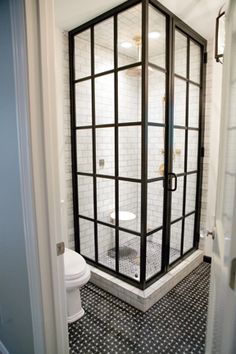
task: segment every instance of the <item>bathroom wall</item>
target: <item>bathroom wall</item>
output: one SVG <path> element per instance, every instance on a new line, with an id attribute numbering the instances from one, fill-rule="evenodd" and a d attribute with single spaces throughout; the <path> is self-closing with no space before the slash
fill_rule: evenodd
<path id="1" fill-rule="evenodd" d="M 0 244 L 0 353 L 2 348 L 1 343 L 6 347 L 10 354 L 34 354 L 33 332 L 31 313 L 30 297 L 25 246 L 24 223 L 23 219 L 19 165 L 19 151 L 17 131 L 16 104 L 14 75 L 13 54 L 13 48 L 11 28 L 10 3 L 8 0 L 0 0 L 0 60 L 1 64 L 0 73 L 0 105 L 1 109 L 0 130 Z M 24 15 L 19 13 L 19 17 Z"/>

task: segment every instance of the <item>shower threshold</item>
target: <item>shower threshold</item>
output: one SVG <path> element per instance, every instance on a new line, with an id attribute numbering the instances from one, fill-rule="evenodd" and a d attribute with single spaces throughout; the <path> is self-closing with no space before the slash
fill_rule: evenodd
<path id="1" fill-rule="evenodd" d="M 158 280 L 145 290 L 141 290 L 97 268 L 90 266 L 91 270 L 91 277 L 90 281 L 99 287 L 110 293 L 143 312 L 145 312 L 151 307 L 192 271 L 203 261 L 203 251 L 197 250 Z M 129 258 L 129 254 L 124 256 L 123 266 L 126 267 L 126 271 L 130 271 L 133 277 L 135 274 L 135 267 L 130 266 L 132 263 Z M 110 252 L 106 254 L 106 259 L 103 258 L 103 264 L 108 261 L 110 266 L 113 259 Z M 149 263 L 149 269 L 153 266 Z M 131 256 L 135 257 L 134 252 Z"/>

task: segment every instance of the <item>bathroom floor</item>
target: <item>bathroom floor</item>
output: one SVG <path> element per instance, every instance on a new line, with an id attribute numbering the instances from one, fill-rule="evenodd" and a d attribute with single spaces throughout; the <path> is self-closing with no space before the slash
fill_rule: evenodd
<path id="1" fill-rule="evenodd" d="M 119 265 L 119 269 L 120 273 L 124 274 L 132 278 L 139 279 L 140 275 L 140 242 L 136 242 L 136 238 L 125 243 L 123 243 L 120 252 Z M 161 260 L 162 244 L 149 240 L 147 242 L 147 252 L 148 256 L 146 260 L 146 265 L 147 279 L 149 278 L 161 270 Z M 102 254 L 99 258 L 100 263 L 106 266 L 111 269 L 115 269 L 115 249 L 109 249 L 106 253 Z M 171 263 L 180 256 L 180 251 L 176 249 L 170 247 L 170 261 Z M 122 250 L 124 251 L 121 257 Z"/>
<path id="2" fill-rule="evenodd" d="M 82 301 L 85 312 L 84 317 L 69 326 L 69 339 L 71 354 L 87 354 L 91 353 L 98 354 L 125 354 L 184 353 L 205 353 L 205 339 L 207 315 L 210 273 L 210 265 L 204 262 L 199 266 L 149 310 L 145 313 L 143 313 L 90 283 L 87 284 L 81 291 Z"/>

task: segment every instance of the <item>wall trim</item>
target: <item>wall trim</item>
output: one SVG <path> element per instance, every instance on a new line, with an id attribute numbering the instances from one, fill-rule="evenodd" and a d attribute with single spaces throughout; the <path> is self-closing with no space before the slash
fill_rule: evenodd
<path id="1" fill-rule="evenodd" d="M 25 237 L 25 249 L 27 262 L 34 343 L 34 354 L 46 354 L 69 353 L 67 318 L 66 313 L 66 299 L 64 277 L 64 266 L 63 257 L 58 257 L 56 251 L 56 243 L 61 239 L 58 164 L 58 154 L 56 137 L 57 131 L 56 96 L 54 71 L 55 67 L 54 56 L 54 4 L 52 0 L 9 0 L 11 12 L 11 22 L 13 46 L 16 103 L 17 109 L 17 121 L 22 203 Z"/>
<path id="2" fill-rule="evenodd" d="M 45 343 L 46 349 L 45 354 L 69 353 L 68 329 L 66 305 L 66 295 L 64 277 L 64 263 L 63 256 L 57 256 L 56 243 L 62 241 L 60 202 L 59 171 L 58 161 L 57 120 L 55 66 L 55 25 L 54 0 L 24 0 L 25 4 L 28 62 L 29 98 L 32 166 L 34 185 L 34 190 L 38 239 L 38 249 L 42 289 L 42 306 Z"/>
<path id="3" fill-rule="evenodd" d="M 6 347 L 4 345 L 1 341 L 0 339 L 0 354 L 10 354 Z"/>

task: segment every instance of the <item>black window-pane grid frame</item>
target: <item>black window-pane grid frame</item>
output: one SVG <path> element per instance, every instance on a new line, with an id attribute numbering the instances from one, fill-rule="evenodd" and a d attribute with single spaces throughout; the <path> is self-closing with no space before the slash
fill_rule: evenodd
<path id="1" fill-rule="evenodd" d="M 177 30 L 181 32 L 187 37 L 187 50 L 186 73 L 186 78 L 185 78 L 178 74 L 174 73 L 174 77 L 176 77 L 186 82 L 186 101 L 185 122 L 185 126 L 178 126 L 174 125 L 174 129 L 185 129 L 185 147 L 184 170 L 184 174 L 182 174 L 184 177 L 183 203 L 182 212 L 183 217 L 173 221 L 172 224 L 182 219 L 181 245 L 180 258 L 183 257 L 184 240 L 185 234 L 184 236 L 185 230 L 185 218 L 193 214 L 197 215 L 196 211 L 197 209 L 197 197 L 196 200 L 195 210 L 185 215 L 186 203 L 187 179 L 187 175 L 191 174 L 196 172 L 199 176 L 200 166 L 200 159 L 201 157 L 199 151 L 198 154 L 198 171 L 188 171 L 188 130 L 199 131 L 198 142 L 198 151 L 201 143 L 200 138 L 201 129 L 200 124 L 201 121 L 200 108 L 199 111 L 198 128 L 189 127 L 189 90 L 190 84 L 194 85 L 200 88 L 200 93 L 203 85 L 202 80 L 202 76 L 199 84 L 191 80 L 190 79 L 190 42 L 192 39 L 188 34 L 184 32 L 176 26 L 175 29 L 175 34 Z M 193 235 L 193 248 L 194 246 L 194 242 L 196 238 L 196 225 L 197 221 L 195 216 L 194 227 L 195 235 Z M 201 99 L 199 96 L 199 109 L 200 107 L 200 103 Z M 198 191 L 196 187 L 196 196 L 198 195 Z M 201 71 L 203 65 L 201 59 Z M 203 51 L 201 47 L 201 53 Z M 198 182 L 196 186 L 197 188 Z"/>
<path id="2" fill-rule="evenodd" d="M 107 14 L 99 16 L 99 19 L 94 20 L 90 21 L 91 25 L 98 23 L 112 16 L 116 17 L 118 12 L 124 11 L 129 8 L 141 2 L 137 1 L 130 0 L 124 5 L 118 6 L 117 11 L 111 10 L 110 15 Z M 172 19 L 177 19 L 177 22 L 181 20 L 178 19 L 160 4 L 154 0 L 150 0 L 149 2 L 160 11 L 164 13 L 170 21 L 166 21 L 167 25 L 170 24 Z M 190 35 L 191 40 L 196 38 L 196 42 L 199 46 L 198 40 L 198 36 L 202 46 L 205 51 L 206 42 L 193 31 L 186 25 L 181 21 L 181 26 L 185 29 L 190 32 L 191 36 Z M 87 23 L 86 25 L 80 26 L 80 30 L 76 29 L 71 31 L 70 36 L 69 34 L 70 40 L 70 53 L 73 54 L 74 50 L 72 42 L 73 42 L 73 36 L 84 30 L 90 27 Z M 77 209 L 76 219 L 79 214 L 78 205 L 78 200 L 75 194 L 74 190 L 77 190 L 77 184 L 75 181 L 78 179 L 74 177 L 73 180 L 73 198 L 74 206 L 77 201 L 77 208 L 74 208 L 74 215 Z M 114 275 L 118 274 L 120 278 L 122 278 L 129 283 L 141 288 L 145 288 L 145 284 L 142 286 L 136 282 L 131 279 L 126 279 L 127 277 L 122 274 L 116 273 L 112 271 L 106 270 Z M 73 146 L 76 147 L 76 139 L 75 134 L 71 134 L 74 135 L 71 140 L 72 140 L 72 164 L 75 168 L 76 164 L 76 151 L 73 151 Z M 74 89 L 71 88 L 71 116 L 75 115 L 75 105 L 74 94 Z M 73 69 L 74 65 L 73 60 L 70 54 L 70 84 L 74 83 L 73 76 Z M 156 274 L 146 282 L 146 286 L 150 285 L 162 275 Z M 75 123 L 75 120 L 72 116 L 71 122 L 71 129 L 74 133 L 78 128 Z M 202 84 L 205 73 L 203 69 L 203 57 L 202 55 L 201 70 L 201 84 Z M 198 176 L 200 170 L 202 169 L 202 161 L 200 158 L 200 150 L 199 148 L 198 168 Z M 203 116 L 204 104 L 200 104 L 201 108 L 200 113 L 201 118 Z M 131 180 L 125 178 L 115 177 L 117 184 L 119 179 L 124 180 Z M 79 230 L 75 222 L 74 224 L 76 233 L 79 234 Z M 199 142 L 200 140 L 200 134 L 201 136 L 201 143 L 203 140 L 203 134 L 201 130 L 199 136 Z M 201 103 L 204 103 L 204 96 L 205 95 L 201 94 Z M 141 62 L 135 63 L 130 66 L 139 66 Z M 200 193 L 199 193 L 198 197 L 196 201 L 196 205 L 199 204 L 199 199 Z M 77 244 L 76 249 L 79 251 L 78 239 L 75 243 Z M 103 175 L 95 175 L 94 178 L 99 177 L 106 177 Z M 117 69 L 117 74 L 119 70 L 125 69 L 125 66 Z M 186 171 L 185 176 L 191 173 L 194 173 L 195 171 L 187 172 Z M 162 68 L 156 68 L 161 71 L 168 72 Z M 200 85 L 189 80 L 189 83 L 195 84 L 198 86 Z M 99 74 L 98 76 L 105 74 L 110 73 L 110 70 L 109 72 Z M 99 125 L 96 125 L 92 128 L 99 128 Z M 147 180 L 148 184 L 154 180 Z M 193 250 L 190 250 L 186 253 L 190 254 Z M 147 7 L 148 2 L 143 0 Z M 97 219 L 97 223 L 104 224 L 98 220 Z M 201 182 L 201 178 L 199 176 L 198 181 Z M 120 228 L 123 232 L 127 230 Z M 115 124 L 115 128 L 118 127 L 118 124 Z M 115 68 L 111 72 L 116 72 Z M 198 190 L 200 191 L 200 187 L 198 184 Z M 183 255 L 182 259 L 186 257 L 186 255 Z M 89 261 L 89 263 L 94 263 L 93 261 Z M 121 126 L 124 126 L 124 124 L 120 123 Z M 112 225 L 108 224 L 109 228 Z M 170 270 L 173 265 L 170 265 Z M 129 229 L 127 232 L 131 233 Z M 148 232 L 145 236 L 149 235 Z M 166 35 L 166 39 L 168 43 L 168 41 Z M 146 67 L 150 64 L 148 63 Z M 85 80 L 86 78 L 81 79 Z M 77 80 L 76 82 L 81 81 Z M 154 230 L 152 233 L 156 231 Z M 80 128 L 83 129 L 83 127 Z M 168 57 L 167 60 L 168 62 Z M 148 124 L 151 125 L 153 124 Z M 192 129 L 195 130 L 197 129 Z M 137 180 L 132 180 L 135 181 Z M 77 232 L 76 230 L 77 227 Z"/>

